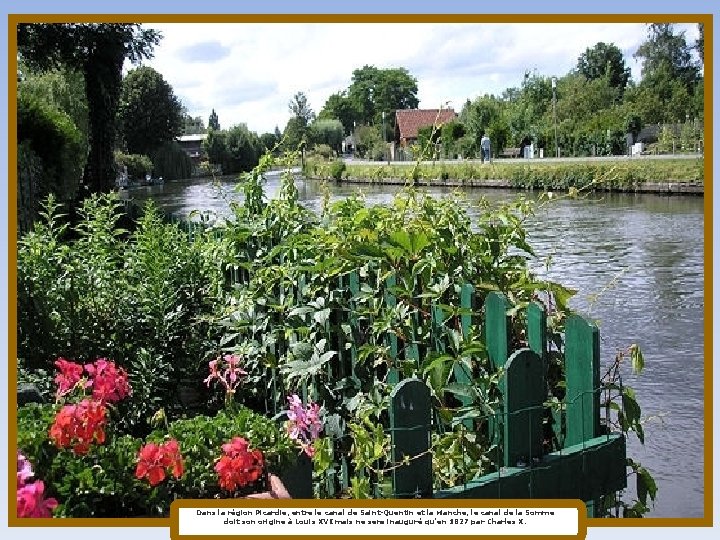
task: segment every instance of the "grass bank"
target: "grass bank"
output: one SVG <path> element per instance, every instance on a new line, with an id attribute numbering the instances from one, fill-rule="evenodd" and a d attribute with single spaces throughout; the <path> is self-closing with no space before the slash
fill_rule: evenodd
<path id="1" fill-rule="evenodd" d="M 308 177 L 333 179 L 341 181 L 369 183 L 415 183 L 424 185 L 443 184 L 524 189 L 565 190 L 572 188 L 623 191 L 667 191 L 667 186 L 677 186 L 679 192 L 702 193 L 704 181 L 703 159 L 670 159 L 646 159 L 607 161 L 542 162 L 542 161 L 482 164 L 475 162 L 444 162 L 397 165 L 381 163 L 375 164 L 345 164 L 308 160 L 305 167 L 305 173 Z"/>

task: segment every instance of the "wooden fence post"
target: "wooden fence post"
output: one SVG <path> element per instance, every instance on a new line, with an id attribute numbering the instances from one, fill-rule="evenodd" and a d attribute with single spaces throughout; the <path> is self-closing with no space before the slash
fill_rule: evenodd
<path id="1" fill-rule="evenodd" d="M 504 367 L 508 358 L 508 336 L 509 328 L 507 312 L 509 305 L 506 297 L 502 293 L 493 291 L 488 294 L 485 303 L 485 321 L 486 341 L 489 355 L 492 363 L 497 370 Z"/>
<path id="2" fill-rule="evenodd" d="M 566 320 L 565 333 L 566 416 L 566 435 L 564 443 L 565 447 L 576 445 L 600 435 L 600 353 L 598 327 L 577 315 L 572 315 Z M 599 501 L 586 501 L 588 517 L 594 517 L 596 507 Z"/>
<path id="3" fill-rule="evenodd" d="M 430 497 L 433 491 L 432 458 L 430 451 L 431 409 L 430 390 L 423 381 L 414 378 L 403 381 L 396 385 L 390 395 L 389 414 L 391 438 L 391 454 L 393 493 L 397 498 Z"/>
<path id="4" fill-rule="evenodd" d="M 566 430 L 565 447 L 579 444 L 600 434 L 600 364 L 599 333 L 596 326 L 577 315 L 572 315 L 567 318 L 565 329 L 566 412 Z"/>
<path id="5" fill-rule="evenodd" d="M 543 417 L 543 406 L 546 396 L 546 390 L 544 382 L 542 361 L 539 355 L 526 347 L 515 352 L 507 362 L 501 385 L 504 398 L 504 437 L 503 442 L 505 466 L 510 467 L 522 466 L 521 462 L 530 467 L 533 459 L 542 457 Z"/>
<path id="6" fill-rule="evenodd" d="M 508 301 L 504 294 L 493 291 L 488 294 L 485 301 L 485 331 L 487 350 L 492 364 L 497 371 L 504 368 L 508 359 L 508 336 L 509 328 L 507 312 L 509 306 Z M 495 416 L 488 418 L 488 432 L 489 440 L 495 444 L 499 444 L 501 440 L 503 417 L 500 410 L 495 410 Z"/>

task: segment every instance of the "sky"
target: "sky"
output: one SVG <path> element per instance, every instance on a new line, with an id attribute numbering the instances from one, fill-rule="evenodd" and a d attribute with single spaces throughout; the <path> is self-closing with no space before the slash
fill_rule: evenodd
<path id="1" fill-rule="evenodd" d="M 329 95 L 349 88 L 353 70 L 369 64 L 379 68 L 404 67 L 418 80 L 419 108 L 453 107 L 458 113 L 466 100 L 488 93 L 499 94 L 506 88 L 519 86 L 525 72 L 535 70 L 542 76 L 563 76 L 574 68 L 580 55 L 598 42 L 614 43 L 622 52 L 636 82 L 640 77 L 640 64 L 632 57 L 647 35 L 646 25 L 630 23 L 566 23 L 546 24 L 524 23 L 407 24 L 385 23 L 209 23 L 145 24 L 161 31 L 164 37 L 155 50 L 154 58 L 144 62 L 160 72 L 193 117 L 200 116 L 206 124 L 212 109 L 216 110 L 222 129 L 243 123 L 259 134 L 273 131 L 277 125 L 282 132 L 290 116 L 287 104 L 298 91 L 304 92 L 313 111 L 318 114 Z M 698 33 L 696 24 L 677 24 L 676 30 L 685 30 L 688 43 L 694 43 Z"/>

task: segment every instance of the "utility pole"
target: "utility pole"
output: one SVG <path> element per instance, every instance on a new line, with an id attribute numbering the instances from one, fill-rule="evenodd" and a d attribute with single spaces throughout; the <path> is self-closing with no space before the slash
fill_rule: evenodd
<path id="1" fill-rule="evenodd" d="M 559 158 L 559 151 L 557 129 L 556 102 L 556 94 L 557 78 L 553 76 L 551 80 L 552 85 L 553 97 L 553 114 L 554 124 L 556 157 Z"/>

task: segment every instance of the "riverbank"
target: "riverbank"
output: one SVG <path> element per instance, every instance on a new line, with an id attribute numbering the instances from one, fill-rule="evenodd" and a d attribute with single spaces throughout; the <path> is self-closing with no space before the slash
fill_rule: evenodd
<path id="1" fill-rule="evenodd" d="M 356 184 L 373 184 L 465 187 L 563 191 L 571 188 L 596 191 L 653 193 L 687 195 L 704 195 L 704 163 L 702 159 L 684 159 L 620 160 L 551 162 L 529 161 L 511 163 L 495 162 L 488 164 L 462 161 L 413 164 L 359 164 L 333 162 L 307 161 L 304 171 L 308 178 L 327 179 Z"/>

